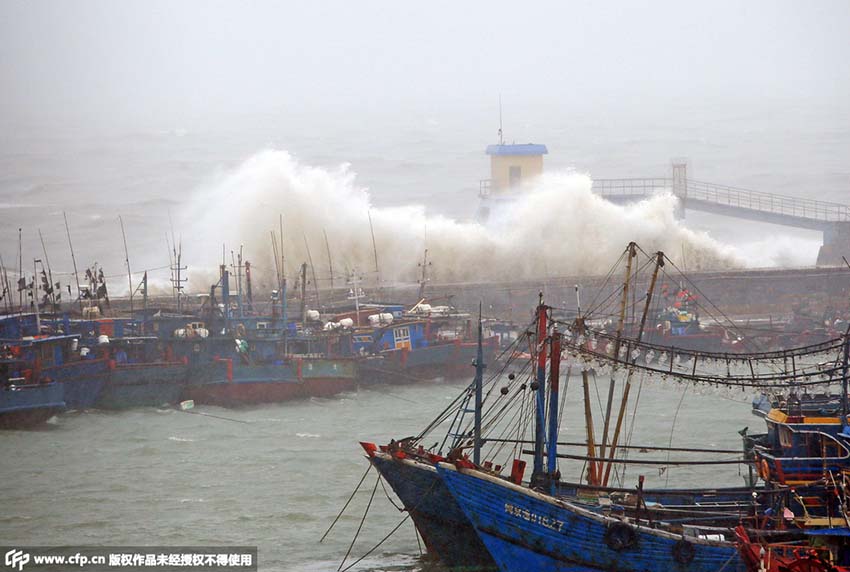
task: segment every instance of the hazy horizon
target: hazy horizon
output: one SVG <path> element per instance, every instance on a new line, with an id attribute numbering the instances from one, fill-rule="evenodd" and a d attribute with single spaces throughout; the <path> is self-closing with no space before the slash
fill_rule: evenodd
<path id="1" fill-rule="evenodd" d="M 850 204 L 850 74 L 844 72 L 850 48 L 850 2 L 832 1 L 806 6 L 791 1 L 682 5 L 678 3 L 431 3 L 423 5 L 379 3 L 67 2 L 9 0 L 0 6 L 0 71 L 7 80 L 0 92 L 0 239 L 5 262 L 17 254 L 17 227 L 24 227 L 24 260 L 41 255 L 36 229 L 43 229 L 48 249 L 68 267 L 61 211 L 68 212 L 82 266 L 96 259 L 118 275 L 124 256 L 114 249 L 118 215 L 124 215 L 134 269 L 163 266 L 169 213 L 186 233 L 200 214 L 218 208 L 217 219 L 226 220 L 228 201 L 266 200 L 243 218 L 264 226 L 264 211 L 286 211 L 300 179 L 285 179 L 279 198 L 240 186 L 223 195 L 222 185 L 271 150 L 294 158 L 297 171 L 316 169 L 330 177 L 346 164 L 354 194 L 366 190 L 372 207 L 386 209 L 418 205 L 428 217 L 446 217 L 458 225 L 474 216 L 479 180 L 489 175 L 484 146 L 497 140 L 500 96 L 506 141 L 547 143 L 546 171 L 558 176 L 574 172 L 596 178 L 667 176 L 671 157 L 688 157 L 691 177 L 709 182 Z M 732 248 L 748 266 L 813 265 L 821 234 L 689 212 L 683 226 Z M 189 245 L 193 264 L 216 255 L 221 246 Z M 658 237 L 678 235 L 677 225 L 665 222 Z M 609 220 L 589 209 L 584 218 Z"/>

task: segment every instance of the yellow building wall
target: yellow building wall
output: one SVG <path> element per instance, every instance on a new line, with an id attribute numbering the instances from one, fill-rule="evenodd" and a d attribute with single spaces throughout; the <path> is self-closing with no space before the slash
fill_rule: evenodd
<path id="1" fill-rule="evenodd" d="M 519 184 L 529 181 L 541 175 L 543 171 L 543 155 L 523 156 L 516 156 L 494 155 L 491 158 L 491 183 L 494 191 L 505 191 L 511 188 L 511 182 L 510 175 L 511 167 L 520 167 L 520 175 Z"/>

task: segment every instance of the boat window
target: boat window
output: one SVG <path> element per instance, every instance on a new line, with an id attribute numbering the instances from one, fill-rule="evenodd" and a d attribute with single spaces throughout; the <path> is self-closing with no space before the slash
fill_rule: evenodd
<path id="1" fill-rule="evenodd" d="M 792 447 L 793 443 L 792 432 L 788 427 L 782 426 L 779 429 L 779 440 L 782 447 L 788 448 Z"/>
<path id="2" fill-rule="evenodd" d="M 410 335 L 410 331 L 409 327 L 401 327 L 393 329 L 394 342 L 395 349 L 408 348 L 408 350 L 411 346 Z"/>

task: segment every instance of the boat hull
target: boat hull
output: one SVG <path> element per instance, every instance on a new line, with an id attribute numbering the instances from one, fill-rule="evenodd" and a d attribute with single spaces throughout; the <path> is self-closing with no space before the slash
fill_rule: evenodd
<path id="1" fill-rule="evenodd" d="M 103 359 L 95 360 L 81 360 L 43 369 L 40 377 L 64 383 L 64 399 L 67 409 L 81 410 L 93 408 L 98 400 L 109 375 L 108 362 Z"/>
<path id="2" fill-rule="evenodd" d="M 458 504 L 473 524 L 478 534 L 502 572 L 535 571 L 544 572 L 588 570 L 628 572 L 716 572 L 722 569 L 726 572 L 741 572 L 745 570 L 733 543 L 685 539 L 672 534 L 643 527 L 636 527 L 577 506 L 562 502 L 488 475 L 461 472 L 441 463 L 437 471 Z"/>
<path id="3" fill-rule="evenodd" d="M 437 558 L 448 567 L 466 570 L 496 570 L 496 565 L 468 519 L 462 511 L 438 475 L 435 467 L 414 461 L 395 459 L 385 453 L 375 453 L 369 460 L 395 492 L 410 515 L 420 533 L 429 553 Z"/>
<path id="4" fill-rule="evenodd" d="M 65 409 L 63 385 L 59 383 L 54 382 L 45 384 L 14 386 L 0 388 L 0 429 L 20 429 L 33 427 L 39 425 Z"/>
<path id="5" fill-rule="evenodd" d="M 356 363 L 352 360 L 315 359 L 307 361 L 284 364 L 231 365 L 231 360 L 221 360 L 196 368 L 190 373 L 190 379 L 182 396 L 201 404 L 217 405 L 227 407 L 279 402 L 310 397 L 327 397 L 356 388 Z"/>
<path id="6" fill-rule="evenodd" d="M 97 407 L 105 409 L 122 409 L 135 407 L 156 406 L 178 402 L 185 388 L 188 374 L 188 366 L 181 363 L 151 363 L 147 364 L 119 364 L 113 368 L 97 402 Z"/>
<path id="7" fill-rule="evenodd" d="M 360 364 L 359 381 L 364 384 L 384 383 L 402 384 L 437 378 L 470 378 L 474 373 L 473 361 L 477 354 L 477 342 L 441 343 L 414 349 L 399 349 L 385 350 L 376 356 L 371 356 L 363 359 Z M 498 348 L 498 338 L 493 337 L 486 340 L 483 345 L 485 364 L 494 363 Z"/>

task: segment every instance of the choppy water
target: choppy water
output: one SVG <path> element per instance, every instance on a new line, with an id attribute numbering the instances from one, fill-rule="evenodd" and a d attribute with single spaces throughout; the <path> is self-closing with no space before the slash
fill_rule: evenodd
<path id="1" fill-rule="evenodd" d="M 407 386 L 366 389 L 329 399 L 316 399 L 238 410 L 203 408 L 197 410 L 248 422 L 238 423 L 171 410 L 145 409 L 114 413 L 94 412 L 63 414 L 43 430 L 0 432 L 0 480 L 3 490 L 0 536 L 6 544 L 73 545 L 258 545 L 261 571 L 335 571 L 354 534 L 375 479 L 368 476 L 354 502 L 324 544 L 318 541 L 368 466 L 357 441 L 386 441 L 416 433 L 469 383 L 436 381 Z M 699 395 L 689 389 L 679 412 L 673 445 L 737 449 L 741 444 L 737 431 L 747 425 L 758 431 L 762 423 L 750 414 L 749 394 Z M 681 390 L 648 385 L 643 391 L 633 443 L 667 445 Z M 366 570 L 439 570 L 421 559 L 413 525 L 407 523 L 357 569 Z M 379 488 L 362 534 L 351 554 L 359 558 L 403 518 Z M 738 485 L 742 482 L 737 468 L 722 466 L 718 468 L 673 468 L 668 486 Z M 584 425 L 579 380 L 571 379 L 561 436 L 564 440 L 584 440 Z M 660 475 L 657 468 L 631 469 L 624 484 L 636 485 L 638 473 L 646 474 L 649 485 L 665 485 L 667 474 Z M 576 467 L 561 467 L 566 479 L 577 478 Z M 608 383 L 600 380 L 599 391 L 603 396 Z"/>

